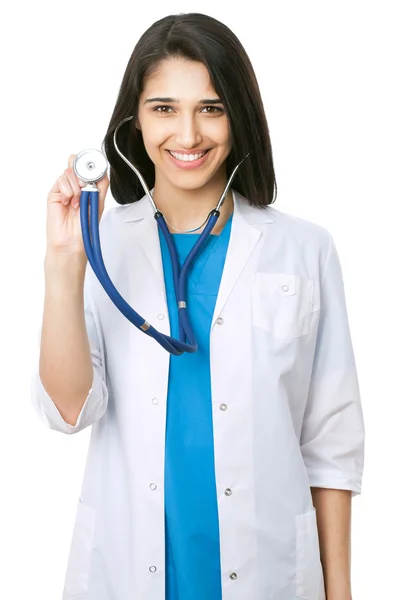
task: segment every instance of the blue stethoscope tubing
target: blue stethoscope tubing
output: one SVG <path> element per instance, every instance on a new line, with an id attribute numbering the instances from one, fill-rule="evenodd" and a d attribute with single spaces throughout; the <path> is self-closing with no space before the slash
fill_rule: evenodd
<path id="1" fill-rule="evenodd" d="M 124 316 L 134 325 L 142 331 L 156 340 L 165 350 L 174 355 L 180 355 L 185 352 L 192 353 L 197 351 L 198 347 L 196 339 L 188 317 L 186 292 L 189 270 L 194 261 L 199 255 L 220 215 L 219 209 L 224 200 L 237 169 L 250 152 L 245 157 L 235 168 L 215 209 L 210 211 L 206 225 L 181 267 L 174 242 L 163 215 L 157 208 L 144 180 L 137 168 L 124 157 L 116 145 L 116 132 L 122 123 L 134 117 L 128 117 L 119 123 L 114 133 L 114 144 L 119 154 L 136 173 L 155 210 L 154 216 L 167 244 L 171 260 L 175 295 L 178 308 L 179 334 L 179 339 L 173 338 L 158 331 L 132 308 L 119 293 L 110 279 L 105 266 L 100 245 L 99 224 L 99 193 L 95 183 L 90 183 L 81 190 L 80 201 L 80 212 L 82 235 L 85 251 L 89 262 L 95 274 L 109 297 Z M 89 223 L 89 207 L 90 209 L 90 226 Z"/>
<path id="2" fill-rule="evenodd" d="M 84 246 L 90 264 L 98 279 L 108 295 L 120 311 L 130 322 L 160 343 L 162 347 L 172 354 L 179 355 L 185 352 L 197 352 L 197 344 L 187 313 L 186 306 L 181 306 L 178 313 L 179 321 L 180 340 L 173 338 L 159 332 L 136 312 L 132 308 L 119 293 L 113 284 L 106 270 L 100 246 L 98 216 L 99 192 L 82 190 L 80 200 L 80 211 Z M 205 243 L 218 218 L 219 214 L 211 215 L 205 228 L 184 262 L 180 270 L 179 261 L 174 243 L 165 233 L 166 225 L 162 216 L 158 217 L 157 221 L 167 243 L 171 258 L 176 299 L 181 298 L 180 302 L 186 302 L 185 288 L 187 279 L 187 273 L 189 268 Z M 89 202 L 90 204 L 90 234 L 88 219 Z M 184 334 L 188 339 L 189 343 L 182 342 Z"/>

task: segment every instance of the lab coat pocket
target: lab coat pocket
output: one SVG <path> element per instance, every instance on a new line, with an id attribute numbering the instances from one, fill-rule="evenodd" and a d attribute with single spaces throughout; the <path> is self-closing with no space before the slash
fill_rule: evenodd
<path id="1" fill-rule="evenodd" d="M 96 513 L 94 509 L 86 504 L 79 498 L 76 514 L 75 524 L 73 532 L 65 580 L 65 587 L 68 594 L 70 596 L 87 592 L 90 569 L 90 565 L 94 534 Z"/>
<path id="2" fill-rule="evenodd" d="M 267 331 L 276 338 L 285 339 L 297 338 L 309 333 L 313 299 L 314 281 L 292 273 L 278 273 L 256 272 L 254 277 L 253 296 L 253 324 Z"/>
<path id="3" fill-rule="evenodd" d="M 324 581 L 320 553 L 318 533 L 315 506 L 313 510 L 303 514 L 296 515 L 296 594 L 298 598 L 309 600 L 325 600 Z"/>

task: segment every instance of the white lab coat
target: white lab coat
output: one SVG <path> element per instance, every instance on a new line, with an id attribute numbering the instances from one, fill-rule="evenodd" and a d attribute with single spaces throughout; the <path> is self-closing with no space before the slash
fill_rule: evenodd
<path id="1" fill-rule="evenodd" d="M 216 483 L 219 517 L 223 600 L 325 600 L 316 518 L 309 486 L 352 490 L 352 496 L 360 494 L 364 455 L 364 425 L 340 265 L 334 241 L 327 229 L 273 208 L 252 208 L 241 194 L 233 190 L 234 210 L 230 240 L 210 333 L 210 358 Z M 129 322 L 115 307 L 88 264 L 85 281 L 85 315 L 94 369 L 93 383 L 75 426 L 66 424 L 42 384 L 36 367 L 32 377 L 32 402 L 44 425 L 69 435 L 92 425 L 89 449 L 66 572 L 63 600 L 78 596 L 83 600 L 165 600 L 164 493 L 164 455 L 169 353 Z M 111 280 L 125 300 L 142 316 L 163 333 L 170 333 L 157 224 L 149 200 L 144 196 L 139 202 L 107 209 L 100 224 L 103 258 Z"/>

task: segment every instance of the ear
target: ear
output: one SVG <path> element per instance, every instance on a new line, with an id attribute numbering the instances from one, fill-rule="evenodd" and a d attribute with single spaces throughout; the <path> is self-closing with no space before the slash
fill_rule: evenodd
<path id="1" fill-rule="evenodd" d="M 142 129 L 140 127 L 139 121 L 137 120 L 136 120 L 135 125 L 138 130 Z"/>

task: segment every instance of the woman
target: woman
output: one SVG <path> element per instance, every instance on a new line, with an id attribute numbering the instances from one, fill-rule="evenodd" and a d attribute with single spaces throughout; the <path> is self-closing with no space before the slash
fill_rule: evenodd
<path id="1" fill-rule="evenodd" d="M 85 600 L 229 600 L 321 600 L 350 599 L 350 498 L 360 493 L 363 467 L 364 427 L 339 259 L 331 234 L 324 228 L 270 207 L 276 187 L 268 127 L 255 74 L 241 43 L 225 25 L 204 14 L 179 14 L 156 21 L 139 39 L 128 64 L 104 143 L 110 166 L 110 189 L 118 205 L 103 214 L 108 177 L 99 182 L 102 252 L 109 276 L 124 299 L 161 332 L 177 338 L 179 330 L 169 253 L 141 184 L 115 150 L 112 139 L 118 123 L 130 115 L 135 116 L 118 131 L 118 148 L 140 169 L 173 236 L 181 265 L 201 232 L 208 214 L 216 205 L 235 166 L 250 152 L 239 168 L 213 232 L 191 270 L 187 291 L 189 316 L 198 342 L 197 352 L 173 356 L 128 321 L 113 305 L 86 261 L 79 216 L 79 184 L 71 167 L 74 155 L 48 195 L 46 290 L 39 366 L 33 382 L 32 402 L 45 425 L 70 435 L 92 425 L 90 444 L 66 576 L 63 600 L 78 594 Z"/>

